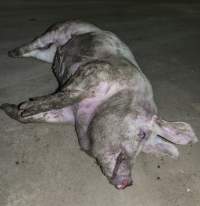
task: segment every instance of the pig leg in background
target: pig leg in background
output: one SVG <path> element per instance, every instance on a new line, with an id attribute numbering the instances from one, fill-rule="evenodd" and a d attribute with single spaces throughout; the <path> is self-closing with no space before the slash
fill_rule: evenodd
<path id="1" fill-rule="evenodd" d="M 32 50 L 30 50 L 30 51 L 23 54 L 22 53 L 22 57 L 33 57 L 40 60 L 48 63 L 52 63 L 54 59 L 55 54 L 57 49 L 57 46 L 55 44 L 52 44 L 48 45 L 48 46 L 44 48 L 40 48 Z M 11 56 L 10 53 L 9 56 Z"/>
<path id="2" fill-rule="evenodd" d="M 16 48 L 8 52 L 8 56 L 13 57 L 34 57 L 38 59 L 42 60 L 49 63 L 52 63 L 53 61 L 57 46 L 54 43 L 55 39 L 55 35 L 54 31 L 50 31 L 48 32 L 32 41 L 32 42 Z"/>
<path id="3" fill-rule="evenodd" d="M 12 104 L 4 104 L 0 106 L 0 107 L 7 115 L 14 119 L 23 123 L 45 122 L 52 123 L 63 123 L 74 124 L 74 116 L 73 111 L 71 106 L 66 107 L 61 109 L 57 109 L 39 113 L 34 115 L 30 115 L 25 117 L 20 116 L 22 111 L 17 107 L 19 106 Z"/>
<path id="4" fill-rule="evenodd" d="M 63 23 L 58 23 L 51 26 L 41 35 L 36 38 L 29 43 L 23 45 L 12 50 L 8 52 L 8 56 L 13 57 L 33 57 L 49 63 L 53 63 L 54 57 L 57 47 L 64 45 L 71 38 L 73 34 L 81 34 L 93 31 L 101 30 L 96 27 L 96 26 L 89 24 L 81 22 L 67 22 Z"/>
<path id="5" fill-rule="evenodd" d="M 57 33 L 62 23 L 59 23 L 49 27 L 44 33 L 33 40 L 29 43 L 23 45 L 12 50 L 8 52 L 8 56 L 13 57 L 34 57 L 43 61 L 50 63 L 52 63 L 54 59 L 55 54 L 57 47 L 61 45 L 65 43 L 63 37 Z"/>
<path id="6" fill-rule="evenodd" d="M 53 55 L 53 51 L 55 55 L 55 51 L 52 50 L 51 45 L 54 44 L 55 38 L 54 39 L 55 33 L 52 31 L 50 31 L 37 38 L 29 43 L 22 46 L 16 48 L 8 52 L 8 56 L 13 57 L 35 57 L 39 59 L 39 54 L 37 54 L 38 50 L 40 53 L 41 51 L 49 53 L 50 51 L 52 52 L 51 56 L 55 56 Z M 48 62 L 52 63 L 53 61 L 53 59 L 52 58 L 51 62 L 49 58 Z"/>

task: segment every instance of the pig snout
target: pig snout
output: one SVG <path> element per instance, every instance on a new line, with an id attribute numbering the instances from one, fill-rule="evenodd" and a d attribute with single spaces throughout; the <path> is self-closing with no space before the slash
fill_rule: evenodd
<path id="1" fill-rule="evenodd" d="M 117 176 L 113 179 L 112 180 L 112 184 L 118 189 L 125 189 L 127 187 L 132 185 L 133 183 L 132 179 L 130 177 L 124 176 Z"/>

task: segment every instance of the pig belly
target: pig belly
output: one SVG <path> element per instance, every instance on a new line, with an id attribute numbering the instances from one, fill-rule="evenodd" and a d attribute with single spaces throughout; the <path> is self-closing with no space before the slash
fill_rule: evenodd
<path id="1" fill-rule="evenodd" d="M 94 115 L 97 108 L 103 101 L 103 99 L 97 98 L 89 98 L 87 99 L 86 99 L 82 101 L 78 104 L 78 108 L 77 112 L 75 116 L 76 116 L 76 119 L 87 127 L 90 123 L 90 122 Z"/>

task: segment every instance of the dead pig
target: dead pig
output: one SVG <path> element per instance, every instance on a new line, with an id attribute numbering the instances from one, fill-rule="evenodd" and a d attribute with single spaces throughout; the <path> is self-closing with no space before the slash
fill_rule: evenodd
<path id="1" fill-rule="evenodd" d="M 2 104 L 1 107 L 10 117 L 22 122 L 62 122 L 74 124 L 81 149 L 96 159 L 104 175 L 108 178 L 109 182 L 119 189 L 123 189 L 132 184 L 132 170 L 135 159 L 140 152 L 167 155 L 176 158 L 179 154 L 175 144 L 185 144 L 197 142 L 197 138 L 189 124 L 184 122 L 168 122 L 160 118 L 157 113 L 157 109 L 154 101 L 152 89 L 150 83 L 140 69 L 128 47 L 113 34 L 86 23 L 76 22 L 68 22 L 53 27 L 40 37 L 28 44 L 9 52 L 9 55 L 14 57 L 27 56 L 35 57 L 49 62 L 53 62 L 52 69 L 59 83 L 59 88 L 52 94 L 40 97 L 31 98 L 31 100 L 23 102 L 18 105 L 6 104 Z"/>

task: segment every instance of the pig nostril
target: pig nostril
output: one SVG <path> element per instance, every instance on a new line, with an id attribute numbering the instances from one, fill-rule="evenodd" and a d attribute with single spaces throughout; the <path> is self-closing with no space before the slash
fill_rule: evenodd
<path id="1" fill-rule="evenodd" d="M 119 189 L 124 189 L 128 186 L 132 185 L 132 181 L 130 182 L 129 180 L 125 179 L 123 180 L 122 180 L 121 184 L 116 185 L 116 188 Z"/>
<path id="2" fill-rule="evenodd" d="M 127 181 L 126 179 L 122 181 L 122 185 L 126 186 L 127 184 L 128 186 L 128 179 Z"/>
<path id="3" fill-rule="evenodd" d="M 116 188 L 119 189 L 123 189 L 126 188 L 122 185 L 117 185 Z"/>

